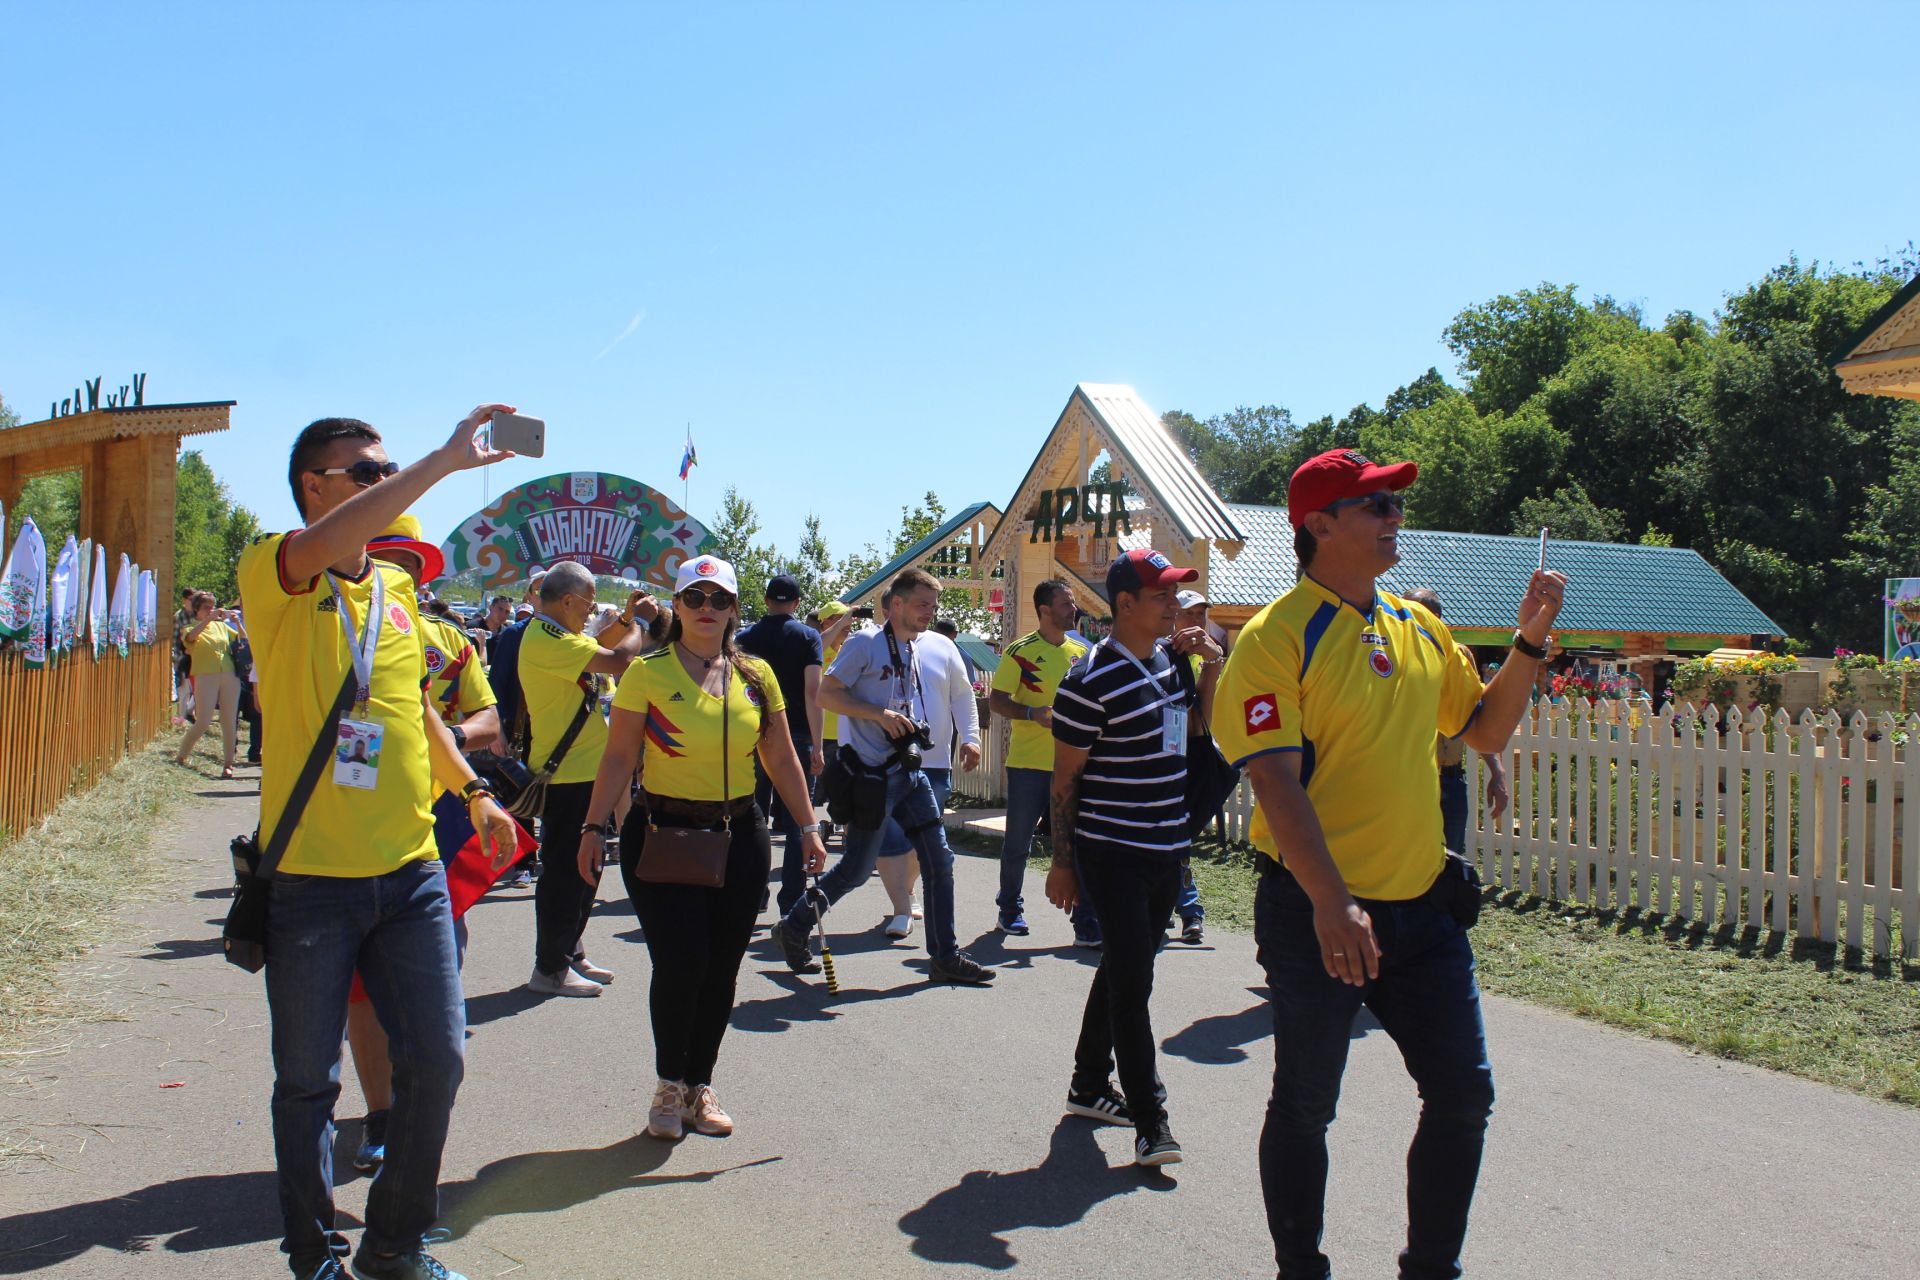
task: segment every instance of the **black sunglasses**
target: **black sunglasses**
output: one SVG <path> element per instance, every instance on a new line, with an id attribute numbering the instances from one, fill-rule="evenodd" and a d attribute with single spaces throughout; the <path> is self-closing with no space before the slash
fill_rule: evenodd
<path id="1" fill-rule="evenodd" d="M 1377 518 L 1385 519 L 1391 514 L 1404 514 L 1406 501 L 1403 494 L 1395 492 L 1378 492 L 1339 500 L 1324 508 L 1327 512 L 1334 512 L 1347 507 L 1361 507 Z"/>
<path id="2" fill-rule="evenodd" d="M 360 460 L 348 466 L 313 470 L 313 474 L 328 475 L 347 475 L 356 486 L 364 488 L 396 474 L 402 468 L 395 462 L 376 463 L 370 460 Z"/>
<path id="3" fill-rule="evenodd" d="M 678 593 L 680 600 L 690 608 L 699 609 L 706 607 L 710 601 L 716 610 L 724 611 L 732 608 L 736 602 L 736 597 L 723 589 L 691 586 Z"/>

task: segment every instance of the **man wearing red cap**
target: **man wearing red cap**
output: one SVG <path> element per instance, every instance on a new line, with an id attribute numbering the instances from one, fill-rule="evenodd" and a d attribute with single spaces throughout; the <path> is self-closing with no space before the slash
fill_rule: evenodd
<path id="1" fill-rule="evenodd" d="M 1404 1280 L 1456 1277 L 1493 1094 L 1467 929 L 1479 906 L 1478 882 L 1444 852 L 1433 751 L 1435 730 L 1484 753 L 1503 749 L 1516 728 L 1565 591 L 1563 574 L 1537 571 L 1519 601 L 1512 657 L 1486 686 L 1435 614 L 1378 589 L 1376 579 L 1397 562 L 1405 490 L 1417 477 L 1414 463 L 1379 466 L 1352 450 L 1332 450 L 1307 461 L 1291 477 L 1288 502 L 1301 572 L 1296 587 L 1255 615 L 1242 632 L 1217 688 L 1214 733 L 1226 758 L 1246 768 L 1258 804 L 1252 836 L 1261 853 L 1255 931 L 1275 1019 L 1275 1076 L 1260 1147 L 1262 1185 L 1281 1280 L 1319 1280 L 1332 1274 L 1321 1244 L 1327 1166 L 1326 1130 L 1335 1112 L 1354 1016 L 1364 1003 L 1397 1044 L 1424 1102 L 1407 1163 L 1409 1230 L 1397 1273 Z"/>
<path id="2" fill-rule="evenodd" d="M 1191 688 L 1176 669 L 1191 653 L 1218 662 L 1219 646 L 1198 626 L 1177 631 L 1177 585 L 1197 578 L 1197 570 L 1174 565 L 1156 550 L 1129 550 L 1110 564 L 1105 584 L 1113 616 L 1112 632 L 1061 680 L 1053 702 L 1052 863 L 1045 886 L 1049 900 L 1069 913 L 1085 898 L 1097 915 L 1104 945 L 1086 1002 L 1066 1110 L 1099 1121 L 1134 1125 L 1136 1163 L 1153 1168 L 1182 1160 L 1182 1149 L 1169 1130 L 1149 1011 L 1155 955 L 1181 892 L 1183 859 L 1189 848 L 1186 784 L 1187 718 L 1194 708 Z M 1115 1094 L 1109 1073 L 1117 1066 L 1123 1096 Z"/>

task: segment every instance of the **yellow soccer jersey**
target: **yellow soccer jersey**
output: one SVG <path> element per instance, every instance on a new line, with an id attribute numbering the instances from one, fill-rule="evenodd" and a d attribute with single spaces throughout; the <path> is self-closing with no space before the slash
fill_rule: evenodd
<path id="1" fill-rule="evenodd" d="M 646 654 L 631 666 L 614 697 L 614 708 L 645 716 L 642 783 L 647 791 L 692 800 L 722 800 L 722 710 L 720 698 L 701 689 L 688 673 L 672 647 Z M 754 760 L 764 717 L 783 714 L 787 707 L 771 668 L 758 658 L 742 658 L 741 667 L 751 667 L 766 692 L 764 708 L 757 691 L 736 670 L 730 678 L 726 703 L 726 743 L 730 760 L 725 771 L 727 800 L 751 794 L 755 784 Z"/>
<path id="2" fill-rule="evenodd" d="M 1051 707 L 1060 683 L 1071 666 L 1088 652 L 1084 646 L 1069 637 L 1060 646 L 1051 643 L 1037 630 L 1024 635 L 1007 647 L 994 673 L 990 687 L 1009 696 L 1022 707 Z M 1007 767 L 1051 772 L 1054 758 L 1054 739 L 1051 729 L 1035 720 L 1012 720 Z"/>
<path id="3" fill-rule="evenodd" d="M 441 618 L 423 615 L 422 622 L 426 666 L 430 678 L 429 697 L 444 721 L 450 725 L 456 724 L 497 702 L 473 642 L 458 626 Z"/>
<path id="4" fill-rule="evenodd" d="M 839 718 L 838 714 L 822 708 L 822 740 L 838 740 Z M 830 648 L 823 649 L 823 659 L 822 672 L 830 670 L 842 646 L 836 645 Z"/>
<path id="5" fill-rule="evenodd" d="M 1464 657 L 1445 626 L 1426 609 L 1381 592 L 1369 617 L 1309 577 L 1256 615 L 1241 633 L 1216 689 L 1213 731 L 1222 753 L 1236 765 L 1267 752 L 1294 751 L 1302 754 L 1301 776 L 1334 860 L 1354 896 L 1392 901 L 1419 897 L 1436 878 L 1444 856 L 1433 745 L 1435 732 L 1451 737 L 1463 732 L 1476 714 L 1483 688 L 1470 658 Z M 1251 835 L 1259 850 L 1281 857 L 1264 812 L 1256 812 Z"/>
<path id="6" fill-rule="evenodd" d="M 542 769 L 581 705 L 586 686 L 593 683 L 585 668 L 601 649 L 596 639 L 570 631 L 537 615 L 528 624 L 519 654 L 518 665 L 523 697 L 531 727 L 531 748 L 526 764 L 536 772 Z M 589 782 L 595 779 L 607 740 L 607 722 L 601 715 L 596 693 L 595 704 L 551 781 L 556 783 Z"/>
<path id="7" fill-rule="evenodd" d="M 365 577 L 337 580 L 357 635 L 365 635 L 376 573 L 385 579 L 385 600 L 366 716 L 384 727 L 377 783 L 372 791 L 335 784 L 331 767 L 324 768 L 279 866 L 287 874 L 351 877 L 383 875 L 410 861 L 437 858 L 430 802 L 432 787 L 422 693 L 427 680 L 421 628 L 411 579 L 397 568 L 372 561 Z M 250 633 L 263 715 L 262 848 L 268 843 L 351 662 L 336 602 L 325 575 L 299 582 L 286 581 L 281 558 L 286 534 L 260 538 L 239 558 L 238 579 Z"/>
<path id="8" fill-rule="evenodd" d="M 235 672 L 235 668 L 231 657 L 231 647 L 238 634 L 224 622 L 211 621 L 201 631 L 191 647 L 191 676 L 204 676 Z"/>

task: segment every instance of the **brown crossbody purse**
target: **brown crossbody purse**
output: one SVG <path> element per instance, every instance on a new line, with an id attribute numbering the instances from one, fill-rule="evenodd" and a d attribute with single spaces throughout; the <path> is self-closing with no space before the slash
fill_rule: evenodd
<path id="1" fill-rule="evenodd" d="M 723 673 L 722 711 L 723 781 L 721 807 L 721 827 L 717 830 L 694 827 L 658 827 L 650 807 L 647 816 L 645 841 L 633 875 L 643 882 L 715 888 L 724 887 L 731 839 L 729 768 L 730 689 L 732 665 L 730 660 Z"/>

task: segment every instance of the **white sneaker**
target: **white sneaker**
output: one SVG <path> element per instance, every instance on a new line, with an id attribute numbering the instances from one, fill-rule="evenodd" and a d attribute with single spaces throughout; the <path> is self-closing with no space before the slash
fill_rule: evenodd
<path id="1" fill-rule="evenodd" d="M 573 973 L 592 982 L 602 985 L 609 985 L 614 977 L 613 972 L 597 965 L 584 957 L 569 964 Z"/>
<path id="2" fill-rule="evenodd" d="M 917 920 L 923 918 L 923 911 L 921 903 L 917 898 L 911 901 L 911 909 L 910 913 L 912 918 Z"/>
<path id="3" fill-rule="evenodd" d="M 683 1136 L 683 1122 L 688 1100 L 686 1087 L 678 1082 L 661 1079 L 657 1082 L 656 1092 L 649 1110 L 646 1133 L 655 1138 L 677 1140 Z"/>
<path id="4" fill-rule="evenodd" d="M 526 985 L 529 990 L 537 994 L 552 996 L 581 997 L 597 997 L 603 990 L 601 984 L 584 977 L 570 969 L 564 969 L 555 975 L 544 974 L 536 968 Z"/>
<path id="5" fill-rule="evenodd" d="M 910 934 L 912 927 L 912 916 L 905 914 L 899 914 L 889 918 L 882 929 L 887 938 L 896 940 L 906 938 Z"/>

